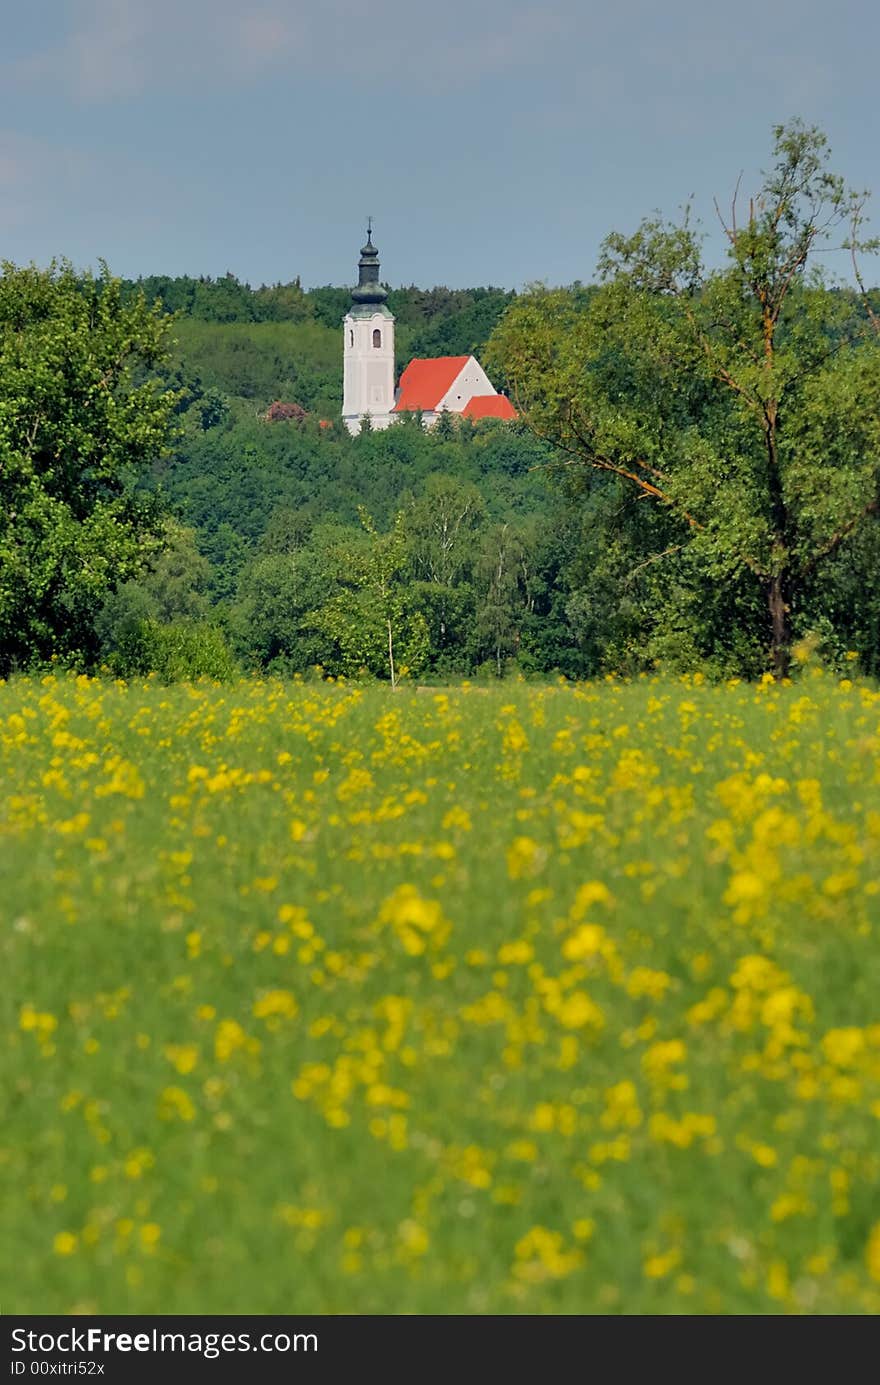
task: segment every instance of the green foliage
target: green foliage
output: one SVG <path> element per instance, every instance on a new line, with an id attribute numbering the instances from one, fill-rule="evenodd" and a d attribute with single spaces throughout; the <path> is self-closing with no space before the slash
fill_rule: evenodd
<path id="1" fill-rule="evenodd" d="M 536 287 L 519 296 L 500 289 L 389 289 L 400 355 L 476 352 L 511 392 L 523 421 L 474 423 L 445 414 L 432 431 L 415 415 L 352 439 L 340 420 L 340 321 L 350 301 L 349 289 L 288 284 L 252 288 L 234 278 L 149 278 L 135 284 L 78 276 L 67 266 L 4 275 L 0 369 L 0 671 L 60 658 L 83 666 L 185 668 L 193 631 L 211 630 L 248 669 L 305 674 L 310 668 L 396 680 L 401 664 L 425 680 L 457 676 L 697 669 L 718 677 L 785 673 L 794 639 L 831 663 L 880 672 L 880 418 L 880 299 L 862 280 L 866 194 L 851 194 L 829 169 L 824 136 L 796 122 L 776 130 L 775 162 L 747 214 L 731 217 L 727 265 L 707 270 L 689 211 L 679 225 L 648 219 L 631 235 L 611 234 L 602 250 L 600 286 Z M 833 230 L 851 243 L 858 291 L 824 283 L 814 259 Z M 169 357 L 164 309 L 176 314 Z M 165 648 L 156 630 L 178 631 Z M 174 446 L 162 447 L 173 414 Z"/>
<path id="2" fill-rule="evenodd" d="M 230 681 L 241 672 L 224 633 L 212 615 L 209 598 L 211 565 L 197 549 L 194 532 L 166 519 L 162 535 L 162 544 L 139 579 L 121 584 L 106 597 L 94 621 L 101 663 L 116 675 L 127 678 L 155 673 L 164 683 L 206 677 Z"/>
<path id="3" fill-rule="evenodd" d="M 335 534 L 321 531 L 313 547 L 283 552 L 270 552 L 258 556 L 244 571 L 229 621 L 233 644 L 248 665 L 283 673 L 303 672 L 326 661 L 326 641 L 321 640 L 313 627 L 311 613 L 330 599 L 335 591 L 335 583 L 328 557 L 338 539 Z"/>
<path id="4" fill-rule="evenodd" d="M 124 284 L 125 293 L 132 295 L 142 294 L 148 302 L 157 301 L 166 312 L 213 323 L 294 321 L 305 321 L 313 316 L 313 309 L 298 279 L 286 285 L 263 286 L 254 291 L 230 272 L 220 278 L 179 276 L 149 276 Z"/>
<path id="5" fill-rule="evenodd" d="M 763 646 L 777 673 L 787 672 L 795 622 L 804 620 L 813 574 L 878 514 L 880 470 L 880 341 L 867 311 L 853 312 L 853 297 L 824 289 L 815 258 L 833 233 L 860 225 L 865 195 L 851 193 L 828 168 L 825 138 L 796 122 L 775 129 L 775 162 L 744 223 L 732 212 L 726 267 L 708 270 L 688 214 L 678 226 L 651 218 L 631 236 L 610 235 L 599 263 L 604 284 L 584 307 L 571 292 L 538 289 L 516 302 L 496 331 L 489 360 L 505 371 L 534 431 L 554 444 L 579 469 L 573 487 L 606 509 L 628 507 L 627 495 L 652 503 L 662 514 L 648 534 L 639 518 L 618 541 L 618 552 L 631 551 L 635 570 L 687 552 L 668 574 L 659 622 L 674 659 L 696 660 L 707 651 L 698 629 L 713 588 L 722 583 L 742 596 L 734 617 L 741 630 L 757 596 L 765 608 Z M 687 631 L 668 644 L 673 608 L 682 614 Z M 715 626 L 713 655 L 719 655 L 726 636 L 724 623 Z M 653 575 L 640 583 L 642 600 L 657 594 Z M 691 589 L 682 602 L 681 581 Z"/>
<path id="6" fill-rule="evenodd" d="M 513 292 L 491 288 L 468 290 L 457 293 L 439 289 L 421 296 L 417 303 L 426 320 L 421 323 L 408 317 L 407 304 L 398 301 L 402 294 L 393 292 L 388 299 L 393 311 L 401 313 L 402 319 L 412 321 L 414 332 L 411 344 L 411 355 L 421 357 L 479 354 L 506 310 L 516 297 Z"/>
<path id="7" fill-rule="evenodd" d="M 166 684 L 203 678 L 229 682 L 239 677 L 240 669 L 222 630 L 214 624 L 179 621 L 160 624 L 153 616 L 120 629 L 104 664 L 114 675 L 128 679 L 153 674 Z"/>
<path id="8" fill-rule="evenodd" d="M 151 619 L 159 623 L 182 621 L 200 621 L 208 618 L 209 606 L 208 592 L 211 576 L 211 565 L 198 549 L 194 532 L 184 528 L 173 519 L 166 518 L 159 533 L 160 545 L 145 566 L 138 579 L 122 583 L 106 596 L 95 619 L 95 629 L 105 653 L 115 645 L 122 631 L 143 619 Z"/>
<path id="9" fill-rule="evenodd" d="M 422 612 L 415 608 L 406 581 L 407 550 L 403 513 L 398 513 L 389 532 L 379 533 L 371 516 L 363 507 L 358 510 L 365 539 L 360 542 L 339 545 L 335 552 L 336 593 L 310 617 L 309 625 L 331 642 L 328 670 L 348 675 L 362 671 L 389 678 L 393 688 L 406 673 L 417 673 L 426 662 L 429 646 L 428 627 Z"/>
<path id="10" fill-rule="evenodd" d="M 157 377 L 156 370 L 167 358 L 167 321 L 140 296 L 123 297 L 120 284 L 102 267 L 99 277 L 77 275 L 68 263 L 20 269 L 6 262 L 0 275 L 0 676 L 13 667 L 54 656 L 80 663 L 95 652 L 94 617 L 102 599 L 121 581 L 133 575 L 161 540 L 155 499 L 134 489 L 134 478 L 165 448 L 175 396 Z"/>
<path id="11" fill-rule="evenodd" d="M 252 678 L 231 687 L 20 677 L 0 687 L 0 893 L 5 911 L 2 1085 L 9 1094 L 4 1151 L 2 1299 L 6 1315 L 87 1311 L 85 1326 L 107 1315 L 197 1314 L 704 1314 L 879 1315 L 880 1225 L 877 1169 L 880 820 L 880 692 L 867 683 L 807 673 L 801 685 L 713 686 L 701 678 L 495 684 L 424 691 Z"/>
<path id="12" fill-rule="evenodd" d="M 496 527 L 486 535 L 477 566 L 478 577 L 481 581 L 483 597 L 477 611 L 476 630 L 481 649 L 494 659 L 498 677 L 502 676 L 502 659 L 515 653 L 519 641 L 518 616 L 522 603 L 522 593 L 524 550 L 518 537 L 507 523 Z"/>
<path id="13" fill-rule="evenodd" d="M 427 477 L 421 495 L 409 497 L 405 512 L 404 525 L 413 572 L 419 580 L 451 588 L 470 573 L 473 555 L 473 537 L 481 529 L 485 516 L 485 503 L 477 486 L 442 473 L 432 473 Z"/>
<path id="14" fill-rule="evenodd" d="M 175 325 L 180 360 L 187 375 L 197 380 L 201 389 L 248 402 L 255 411 L 263 410 L 276 399 L 297 403 L 308 409 L 338 412 L 341 406 L 340 333 L 313 321 L 246 324 L 237 322 L 218 324 L 186 318 Z M 201 419 L 202 427 L 211 427 L 218 420 Z"/>

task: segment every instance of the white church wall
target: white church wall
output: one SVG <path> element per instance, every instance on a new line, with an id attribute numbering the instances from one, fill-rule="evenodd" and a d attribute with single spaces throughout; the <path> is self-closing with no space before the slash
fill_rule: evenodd
<path id="1" fill-rule="evenodd" d="M 478 395 L 496 394 L 496 392 L 486 373 L 475 358 L 471 356 L 459 373 L 447 392 L 438 403 L 436 413 L 446 410 L 460 414 L 472 397 Z"/>
<path id="2" fill-rule="evenodd" d="M 373 428 L 389 427 L 395 395 L 394 386 L 395 362 L 394 339 L 394 318 L 378 313 L 366 317 L 347 315 L 344 321 L 343 417 L 350 432 L 359 433 L 363 416 L 369 413 Z"/>

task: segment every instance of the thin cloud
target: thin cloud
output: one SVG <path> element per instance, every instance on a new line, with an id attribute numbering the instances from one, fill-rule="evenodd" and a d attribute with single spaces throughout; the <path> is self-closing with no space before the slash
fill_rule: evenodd
<path id="1" fill-rule="evenodd" d="M 303 27 L 294 19 L 269 10 L 250 11 L 240 18 L 231 18 L 227 28 L 227 41 L 234 52 L 237 48 L 245 60 L 255 67 L 261 67 L 294 57 L 304 45 Z"/>
<path id="2" fill-rule="evenodd" d="M 111 97 L 124 94 L 138 86 L 142 78 L 142 55 L 151 36 L 150 26 L 151 10 L 144 4 L 136 4 L 128 0 L 92 0 L 92 12 L 84 26 L 72 35 L 66 57 L 69 61 L 71 77 L 79 95 L 87 96 Z"/>
<path id="3" fill-rule="evenodd" d="M 71 0 L 72 20 L 68 33 L 52 46 L 6 67 L 6 76 L 26 83 L 50 80 L 64 84 L 79 102 L 112 102 L 150 89 L 203 81 L 249 81 L 287 66 L 298 73 L 339 71 L 350 80 L 370 82 L 377 74 L 405 85 L 415 81 L 454 86 L 473 77 L 535 64 L 571 25 L 563 16 L 550 14 L 532 0 L 488 0 L 476 10 L 470 0 L 447 0 L 439 27 L 435 10 L 413 6 L 410 0 L 375 0 L 366 11 L 361 0 L 325 0 L 320 9 L 310 0 L 273 0 L 251 6 L 246 0 Z"/>

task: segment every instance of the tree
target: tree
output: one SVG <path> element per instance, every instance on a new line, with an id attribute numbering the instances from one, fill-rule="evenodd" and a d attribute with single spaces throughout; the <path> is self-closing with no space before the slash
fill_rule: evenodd
<path id="1" fill-rule="evenodd" d="M 136 294 L 123 301 L 119 281 L 112 279 L 103 265 L 99 276 L 77 275 L 66 261 L 43 270 L 3 263 L 0 278 L 0 673 L 54 656 L 85 662 L 96 654 L 95 618 L 107 593 L 136 573 L 162 542 L 161 513 L 157 500 L 135 489 L 138 472 L 166 446 L 176 394 L 162 385 L 154 372 L 167 358 L 167 318 Z"/>
<path id="2" fill-rule="evenodd" d="M 407 547 L 409 571 L 414 581 L 412 591 L 427 621 L 433 666 L 446 668 L 461 663 L 469 629 L 473 626 L 473 598 L 472 581 L 475 545 L 484 519 L 485 503 L 477 487 L 450 475 L 435 473 L 427 476 L 422 495 L 404 497 L 403 521 Z"/>
<path id="3" fill-rule="evenodd" d="M 100 643 L 100 661 L 123 678 L 155 672 L 166 682 L 202 676 L 229 678 L 236 672 L 236 664 L 221 629 L 212 621 L 207 594 L 212 574 L 211 565 L 196 546 L 194 533 L 169 516 L 163 526 L 164 546 L 153 558 L 140 577 L 120 585 L 107 597 L 95 619 L 95 631 Z"/>
<path id="4" fill-rule="evenodd" d="M 322 661 L 322 646 L 311 623 L 310 615 L 314 608 L 327 601 L 334 587 L 333 580 L 325 571 L 319 554 L 311 550 L 285 551 L 276 549 L 260 555 L 242 574 L 237 601 L 231 612 L 230 625 L 234 646 L 248 662 L 283 673 L 302 672 Z"/>
<path id="5" fill-rule="evenodd" d="M 211 564 L 198 549 L 194 532 L 169 516 L 162 527 L 163 548 L 154 558 L 139 583 L 154 603 L 153 614 L 160 623 L 204 620 L 208 613 L 207 593 L 211 578 Z"/>
<path id="6" fill-rule="evenodd" d="M 394 689 L 404 671 L 420 668 L 427 657 L 429 642 L 427 626 L 423 614 L 412 607 L 405 578 L 407 552 L 402 513 L 398 513 L 390 531 L 380 534 L 365 507 L 358 507 L 365 540 L 337 550 L 336 568 L 339 591 L 311 616 L 311 626 L 336 644 L 343 673 L 355 673 L 361 668 L 388 676 Z"/>
<path id="7" fill-rule="evenodd" d="M 467 573 L 473 562 L 473 537 L 483 522 L 485 505 L 477 486 L 442 473 L 428 475 L 422 496 L 410 498 L 404 514 L 404 525 L 415 575 L 421 580 L 449 587 Z"/>
<path id="8" fill-rule="evenodd" d="M 495 663 L 498 678 L 502 676 L 502 658 L 517 651 L 520 636 L 519 625 L 526 606 L 522 591 L 524 552 L 519 536 L 507 522 L 494 527 L 486 536 L 478 559 L 477 576 L 482 589 L 482 598 L 477 609 L 476 632 L 484 650 L 488 648 Z"/>
<path id="9" fill-rule="evenodd" d="M 797 121 L 775 128 L 774 164 L 743 220 L 736 191 L 724 224 L 728 262 L 718 270 L 707 269 L 688 211 L 679 225 L 647 219 L 631 237 L 613 234 L 606 240 L 600 262 L 602 286 L 583 308 L 571 294 L 537 289 L 515 303 L 495 333 L 490 354 L 511 381 L 518 406 L 532 428 L 560 448 L 570 465 L 617 489 L 662 507 L 666 521 L 651 563 L 686 551 L 707 584 L 749 581 L 760 593 L 766 615 L 766 646 L 775 674 L 787 673 L 794 627 L 803 618 L 815 574 L 880 510 L 880 343 L 867 310 L 854 314 L 851 295 L 828 292 L 815 257 L 850 225 L 852 252 L 873 247 L 858 240 L 866 194 L 853 194 L 829 168 L 827 142 L 820 132 Z"/>

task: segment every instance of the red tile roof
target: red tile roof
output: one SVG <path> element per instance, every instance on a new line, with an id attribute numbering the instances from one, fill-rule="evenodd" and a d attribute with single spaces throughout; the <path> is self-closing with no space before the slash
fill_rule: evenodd
<path id="1" fill-rule="evenodd" d="M 399 395 L 393 411 L 402 412 L 432 411 L 436 408 L 470 358 L 469 356 L 450 356 L 430 359 L 413 359 L 401 375 Z"/>
<path id="2" fill-rule="evenodd" d="M 507 397 L 501 394 L 473 396 L 462 411 L 462 416 L 469 419 L 497 418 L 509 420 L 518 418 L 517 412 Z"/>

